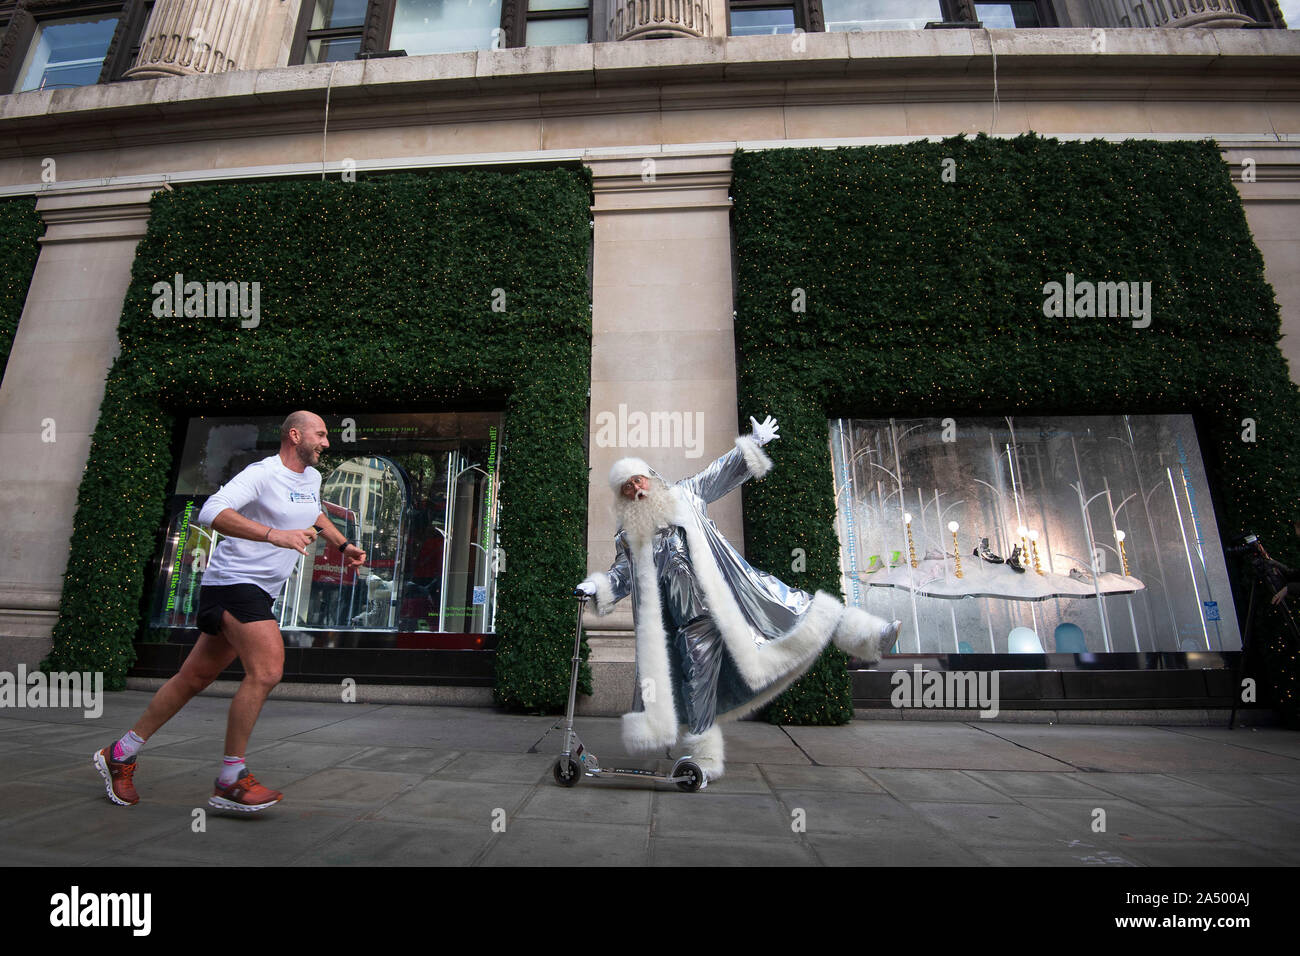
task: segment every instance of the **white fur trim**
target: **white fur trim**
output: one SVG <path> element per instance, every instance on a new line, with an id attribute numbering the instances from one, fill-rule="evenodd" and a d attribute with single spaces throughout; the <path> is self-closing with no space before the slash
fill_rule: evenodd
<path id="1" fill-rule="evenodd" d="M 686 514 L 679 514 L 686 533 L 694 570 L 713 613 L 714 621 L 742 677 L 751 689 L 757 690 L 784 676 L 793 669 L 811 662 L 827 643 L 842 611 L 840 603 L 829 595 L 819 592 L 800 622 L 789 632 L 760 646 L 755 643 L 756 634 L 744 617 L 730 589 L 724 581 L 694 510 L 685 506 Z"/>
<path id="2" fill-rule="evenodd" d="M 609 582 L 608 572 L 594 572 L 581 583 L 591 583 L 595 588 L 595 603 L 598 616 L 605 616 L 612 612 L 615 601 L 612 587 Z"/>
<path id="3" fill-rule="evenodd" d="M 738 436 L 734 443 L 742 452 L 751 475 L 756 478 L 762 478 L 773 469 L 773 463 L 760 446 L 751 436 Z"/>
<path id="4" fill-rule="evenodd" d="M 725 770 L 725 751 L 723 737 L 719 726 L 716 723 L 700 735 L 687 734 L 682 737 L 682 752 L 701 768 L 707 780 L 712 781 L 721 777 Z"/>
<path id="5" fill-rule="evenodd" d="M 610 471 L 608 481 L 611 488 L 617 495 L 620 491 L 622 486 L 632 477 L 638 475 L 651 476 L 650 466 L 642 459 L 634 457 L 625 457 L 615 462 Z"/>
<path id="6" fill-rule="evenodd" d="M 891 622 L 885 620 L 855 607 L 846 607 L 832 637 L 835 645 L 847 653 L 869 663 L 879 662 L 881 656 L 880 641 Z"/>
<path id="7" fill-rule="evenodd" d="M 676 713 L 667 654 L 667 640 L 662 621 L 662 610 L 653 557 L 653 538 L 638 544 L 632 557 L 636 581 L 637 606 L 635 610 L 636 625 L 635 638 L 638 681 L 652 680 L 653 700 L 647 700 L 644 688 L 642 694 L 644 711 L 624 714 L 622 724 L 622 736 L 625 747 L 632 753 L 641 753 L 672 746 L 678 738 L 678 719 Z"/>

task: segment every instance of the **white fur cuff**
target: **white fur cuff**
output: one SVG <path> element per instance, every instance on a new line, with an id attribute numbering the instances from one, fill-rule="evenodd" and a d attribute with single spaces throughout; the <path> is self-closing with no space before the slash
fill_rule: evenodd
<path id="1" fill-rule="evenodd" d="M 755 440 L 749 435 L 738 436 L 734 444 L 740 448 L 744 457 L 749 471 L 754 478 L 763 478 L 773 467 L 773 463 Z"/>
<path id="2" fill-rule="evenodd" d="M 725 768 L 725 754 L 723 737 L 719 726 L 715 724 L 700 735 L 687 734 L 682 737 L 682 750 L 684 755 L 689 755 L 705 774 L 707 780 L 716 780 L 723 775 Z"/>
<path id="3" fill-rule="evenodd" d="M 847 606 L 833 634 L 833 641 L 837 647 L 854 657 L 869 663 L 879 662 L 881 655 L 881 641 L 886 635 L 891 623 L 857 608 Z"/>
<path id="4" fill-rule="evenodd" d="M 595 589 L 595 600 L 597 615 L 602 616 L 608 615 L 613 609 L 615 602 L 612 588 L 609 583 L 608 574 L 603 572 L 594 572 L 581 583 L 594 585 Z"/>
<path id="5" fill-rule="evenodd" d="M 629 753 L 645 753 L 672 747 L 677 741 L 677 729 L 674 721 L 670 727 L 664 721 L 660 726 L 653 722 L 649 711 L 626 713 L 622 717 L 622 739 L 625 747 Z"/>

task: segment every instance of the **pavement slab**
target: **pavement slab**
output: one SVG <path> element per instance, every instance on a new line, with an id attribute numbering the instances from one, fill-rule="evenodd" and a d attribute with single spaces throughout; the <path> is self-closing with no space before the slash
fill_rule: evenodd
<path id="1" fill-rule="evenodd" d="M 148 704 L 147 692 L 106 693 L 102 718 L 88 720 L 79 710 L 7 710 L 0 718 L 0 758 L 7 771 L 0 788 L 0 866 L 225 866 L 520 866 L 591 865 L 1101 867 L 1300 865 L 1300 735 L 1268 728 L 1126 725 L 1055 725 L 969 720 L 860 720 L 841 727 L 780 727 L 752 720 L 725 725 L 727 774 L 698 793 L 632 778 L 584 779 L 571 789 L 555 785 L 551 771 L 563 744 L 555 717 L 503 713 L 490 708 L 268 700 L 247 752 L 250 768 L 286 798 L 260 815 L 223 813 L 206 808 L 222 753 L 229 699 L 200 696 L 148 741 L 136 777 L 142 803 L 124 808 L 109 802 L 90 755 L 131 725 Z M 583 717 L 577 731 L 602 765 L 670 769 L 670 752 L 625 756 L 619 718 Z M 1106 832 L 1092 831 L 1098 808 L 1106 811 Z"/>

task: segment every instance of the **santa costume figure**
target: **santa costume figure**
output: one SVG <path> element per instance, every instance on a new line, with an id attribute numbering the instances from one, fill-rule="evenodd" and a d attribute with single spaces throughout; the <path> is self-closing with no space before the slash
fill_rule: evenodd
<path id="1" fill-rule="evenodd" d="M 609 477 L 619 526 L 615 535 L 615 560 L 609 571 L 592 573 L 576 590 L 594 598 L 598 614 L 608 614 L 620 599 L 632 595 L 638 684 L 632 711 L 623 717 L 623 741 L 629 752 L 646 753 L 674 747 L 679 741 L 711 781 L 724 771 L 724 748 L 719 722 L 754 712 L 788 687 L 811 666 L 830 640 L 852 656 L 873 663 L 896 642 L 901 625 L 844 605 L 825 591 L 810 595 L 750 566 L 720 533 L 705 508 L 752 477 L 762 478 L 773 466 L 761 447 L 778 437 L 776 421 L 769 416 L 761 425 L 752 418 L 753 434 L 736 438 L 735 448 L 695 475 L 671 485 L 639 458 L 623 458 L 613 465 Z"/>

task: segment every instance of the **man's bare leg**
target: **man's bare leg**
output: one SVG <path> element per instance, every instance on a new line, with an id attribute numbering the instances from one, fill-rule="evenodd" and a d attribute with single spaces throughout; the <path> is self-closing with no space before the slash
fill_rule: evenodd
<path id="1" fill-rule="evenodd" d="M 223 636 L 201 633 L 194 647 L 184 661 L 180 670 L 157 691 L 145 712 L 130 730 L 146 740 L 168 721 L 195 696 L 213 682 L 235 659 L 237 651 Z"/>
<path id="2" fill-rule="evenodd" d="M 133 805 L 140 800 L 132 782 L 136 766 L 135 755 L 144 742 L 169 720 L 198 693 L 209 685 L 236 657 L 235 648 L 222 636 L 202 633 L 183 663 L 181 669 L 156 692 L 144 714 L 119 742 L 106 747 L 92 755 L 94 765 L 104 779 L 108 798 L 118 805 Z"/>
<path id="3" fill-rule="evenodd" d="M 225 744 L 227 755 L 244 756 L 250 736 L 264 702 L 270 692 L 281 680 L 284 661 L 284 643 L 277 622 L 271 619 L 242 624 L 227 612 L 223 612 L 223 634 L 233 647 L 243 666 L 246 675 L 230 706 Z"/>

